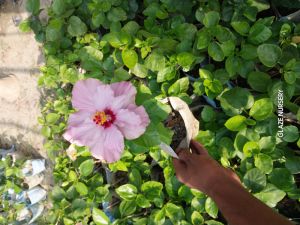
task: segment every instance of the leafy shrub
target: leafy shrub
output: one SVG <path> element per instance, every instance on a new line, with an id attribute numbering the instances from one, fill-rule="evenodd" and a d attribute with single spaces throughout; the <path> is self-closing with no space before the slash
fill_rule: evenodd
<path id="1" fill-rule="evenodd" d="M 51 90 L 39 121 L 43 125 L 42 132 L 46 138 L 45 148 L 55 163 L 54 173 L 56 185 L 52 193 L 53 207 L 47 217 L 50 224 L 109 224 L 109 217 L 102 211 L 107 209 L 102 202 L 110 202 L 109 209 L 115 219 L 113 224 L 222 224 L 215 203 L 205 195 L 178 182 L 175 176 L 171 160 L 158 146 L 161 141 L 171 144 L 173 134 L 163 123 L 170 112 L 170 107 L 158 101 L 167 96 L 178 96 L 197 109 L 195 113 L 201 121 L 201 128 L 197 138 L 222 165 L 234 169 L 250 192 L 273 208 L 285 197 L 299 201 L 300 191 L 294 175 L 300 173 L 299 140 L 299 130 L 300 112 L 299 108 L 300 80 L 299 40 L 300 26 L 290 21 L 277 20 L 266 1 L 228 0 L 224 1 L 210 0 L 198 1 L 182 0 L 54 0 L 48 11 L 49 19 L 45 21 L 39 19 L 39 0 L 27 0 L 27 9 L 33 15 L 21 24 L 21 29 L 25 31 L 30 27 L 35 33 L 36 40 L 42 43 L 47 65 L 41 67 L 39 86 Z M 116 163 L 106 165 L 92 161 L 87 148 L 77 146 L 76 161 L 71 161 L 65 154 L 68 144 L 60 137 L 66 126 L 66 121 L 72 110 L 70 102 L 71 87 L 78 80 L 90 77 L 96 78 L 106 83 L 129 80 L 136 86 L 138 91 L 136 103 L 145 107 L 152 121 L 143 137 L 126 142 L 126 148 L 121 160 Z M 277 110 L 279 90 L 283 91 L 285 117 L 282 138 L 278 137 Z M 106 175 L 107 166 L 114 174 L 111 182 Z"/>
<path id="2" fill-rule="evenodd" d="M 4 158 L 1 154 L 0 167 L 0 191 L 1 195 L 0 216 L 0 224 L 8 224 L 16 221 L 18 214 L 26 205 L 24 203 L 16 202 L 14 198 L 16 194 L 20 194 L 23 190 L 23 186 L 22 182 L 24 177 L 21 171 L 23 164 L 23 160 L 15 160 L 10 156 L 5 156 Z"/>

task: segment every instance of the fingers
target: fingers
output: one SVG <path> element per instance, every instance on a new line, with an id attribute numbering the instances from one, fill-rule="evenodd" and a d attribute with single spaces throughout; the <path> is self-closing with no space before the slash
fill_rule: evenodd
<path id="1" fill-rule="evenodd" d="M 184 172 L 186 170 L 187 166 L 186 162 L 182 161 L 184 160 L 179 159 L 179 160 L 175 158 L 173 158 L 173 164 L 176 171 L 176 173 Z"/>
<path id="2" fill-rule="evenodd" d="M 192 155 L 187 149 L 181 149 L 178 154 L 179 159 L 186 162 L 187 161 L 189 161 Z"/>
<path id="3" fill-rule="evenodd" d="M 198 142 L 192 139 L 190 143 L 190 146 L 194 153 L 195 152 L 197 154 L 202 155 L 200 154 L 207 155 L 208 155 L 208 153 L 206 149 Z"/>
<path id="4" fill-rule="evenodd" d="M 184 182 L 184 178 L 186 174 L 187 166 L 187 165 L 184 161 L 176 159 L 177 158 L 173 158 L 173 163 L 175 170 L 177 179 L 181 182 Z"/>

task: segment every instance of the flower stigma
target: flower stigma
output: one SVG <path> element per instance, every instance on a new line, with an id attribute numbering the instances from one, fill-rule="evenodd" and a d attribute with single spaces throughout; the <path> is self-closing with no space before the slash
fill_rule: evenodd
<path id="1" fill-rule="evenodd" d="M 98 111 L 94 114 L 93 118 L 93 122 L 98 125 L 103 127 L 106 128 L 110 127 L 114 122 L 116 118 L 115 114 L 109 109 L 105 109 L 104 111 Z"/>

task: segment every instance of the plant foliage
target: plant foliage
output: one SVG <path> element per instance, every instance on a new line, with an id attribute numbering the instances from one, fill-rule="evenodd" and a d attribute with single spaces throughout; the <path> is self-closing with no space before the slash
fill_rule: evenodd
<path id="1" fill-rule="evenodd" d="M 300 172 L 299 141 L 299 119 L 300 72 L 299 45 L 300 25 L 287 20 L 279 20 L 273 13 L 267 1 L 223 0 L 204 0 L 200 1 L 186 0 L 54 0 L 47 11 L 49 17 L 46 21 L 39 18 L 39 0 L 27 0 L 27 10 L 33 14 L 19 27 L 26 32 L 30 27 L 35 33 L 36 41 L 43 43 L 46 65 L 41 67 L 40 86 L 51 91 L 39 121 L 43 127 L 41 132 L 48 139 L 44 146 L 55 163 L 54 174 L 56 185 L 52 193 L 53 207 L 46 217 L 49 224 L 119 224 L 151 225 L 192 224 L 222 224 L 215 203 L 201 192 L 187 188 L 176 179 L 170 157 L 160 150 L 158 146 L 162 141 L 170 145 L 173 133 L 162 124 L 170 112 L 170 107 L 158 101 L 166 96 L 178 96 L 191 105 L 206 105 L 194 114 L 201 122 L 201 130 L 196 138 L 208 149 L 210 154 L 224 166 L 234 169 L 248 189 L 258 198 L 273 208 L 285 197 L 299 201 L 300 191 L 294 176 Z M 77 147 L 76 160 L 72 161 L 65 154 L 68 144 L 61 137 L 69 115 L 73 110 L 70 103 L 72 84 L 79 80 L 91 77 L 96 78 L 104 82 L 130 81 L 138 88 L 136 103 L 145 107 L 152 121 L 145 134 L 138 139 L 126 142 L 126 149 L 120 161 L 109 165 L 94 162 L 85 147 Z M 283 91 L 285 116 L 283 138 L 278 137 L 277 110 L 279 89 Z M 108 179 L 106 175 L 107 166 L 113 173 L 113 180 Z M 108 215 L 104 202 L 110 203 Z"/>

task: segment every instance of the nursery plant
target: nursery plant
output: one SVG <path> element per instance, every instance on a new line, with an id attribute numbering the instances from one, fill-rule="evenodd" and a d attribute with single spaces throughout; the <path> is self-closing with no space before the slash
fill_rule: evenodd
<path id="1" fill-rule="evenodd" d="M 292 1 L 242 0 L 77 0 L 53 0 L 49 7 L 41 8 L 39 0 L 27 0 L 26 8 L 32 15 L 20 24 L 20 29 L 25 32 L 33 30 L 37 41 L 42 44 L 46 64 L 40 68 L 41 73 L 38 83 L 45 92 L 42 116 L 38 119 L 42 127 L 41 131 L 47 140 L 44 146 L 54 164 L 55 186 L 51 193 L 52 206 L 45 215 L 43 224 L 88 224 L 183 225 L 194 224 L 220 225 L 226 223 L 213 200 L 201 192 L 189 188 L 178 181 L 175 175 L 171 157 L 159 147 L 161 142 L 171 145 L 176 138 L 176 131 L 166 121 L 172 111 L 171 106 L 160 101 L 170 96 L 179 97 L 187 103 L 200 123 L 200 129 L 196 139 L 203 144 L 211 156 L 224 166 L 232 169 L 237 173 L 243 184 L 253 195 L 295 222 L 300 212 L 300 153 L 299 149 L 300 101 L 300 26 L 296 19 L 288 16 L 300 7 Z M 91 130 L 87 120 L 92 118 L 91 122 L 95 130 Z M 96 91 L 95 85 L 101 86 L 101 91 Z M 106 132 L 113 127 L 114 133 Z"/>

